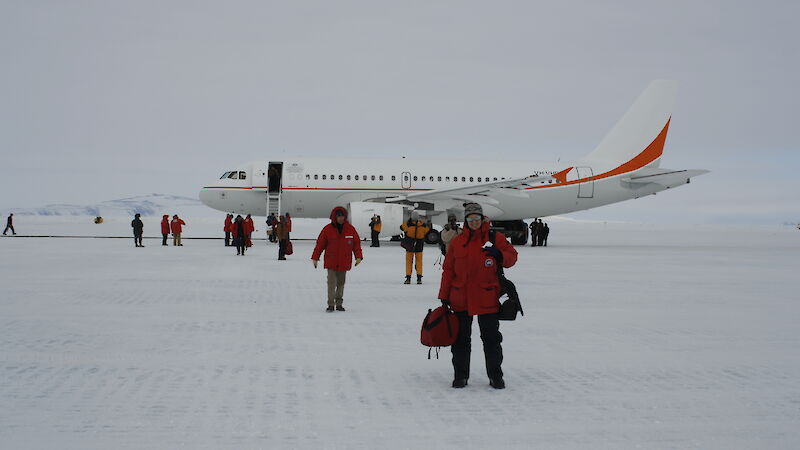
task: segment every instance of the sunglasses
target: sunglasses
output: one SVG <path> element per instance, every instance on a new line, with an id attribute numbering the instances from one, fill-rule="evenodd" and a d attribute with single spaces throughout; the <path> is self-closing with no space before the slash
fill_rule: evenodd
<path id="1" fill-rule="evenodd" d="M 479 217 L 469 217 L 465 219 L 467 223 L 468 222 L 473 222 L 477 221 L 482 220 L 482 217 L 478 216 Z"/>

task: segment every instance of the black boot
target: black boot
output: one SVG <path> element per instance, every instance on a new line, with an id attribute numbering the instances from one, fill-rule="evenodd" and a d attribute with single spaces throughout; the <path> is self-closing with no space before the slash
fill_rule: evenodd
<path id="1" fill-rule="evenodd" d="M 335 307 L 336 311 L 345 311 L 345 308 L 343 306 L 339 305 Z"/>
<path id="2" fill-rule="evenodd" d="M 411 284 L 411 276 L 409 275 L 407 275 L 405 279 L 404 284 L 407 284 L 405 285 Z"/>
<path id="3" fill-rule="evenodd" d="M 452 383 L 452 387 L 455 388 L 463 388 L 467 386 L 468 382 L 469 381 L 465 378 L 461 378 L 457 379 L 454 379 Z"/>
<path id="4" fill-rule="evenodd" d="M 505 383 L 502 377 L 496 377 L 498 378 L 490 379 L 490 386 L 494 388 L 495 389 L 505 389 Z"/>
<path id="5" fill-rule="evenodd" d="M 417 275 L 417 284 L 422 284 L 422 275 Z"/>

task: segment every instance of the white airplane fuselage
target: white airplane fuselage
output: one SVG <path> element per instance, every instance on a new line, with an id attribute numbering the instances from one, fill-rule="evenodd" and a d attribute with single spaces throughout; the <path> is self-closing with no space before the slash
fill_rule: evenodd
<path id="1" fill-rule="evenodd" d="M 658 80 L 651 83 L 599 145 L 584 158 L 571 162 L 501 161 L 497 159 L 473 160 L 455 157 L 441 160 L 291 157 L 249 162 L 230 169 L 218 180 L 203 187 L 199 197 L 206 205 L 224 212 L 264 216 L 268 211 L 278 214 L 288 213 L 297 218 L 327 218 L 334 206 L 346 206 L 351 212 L 351 220 L 362 233 L 373 214 L 382 215 L 383 225 L 402 223 L 414 209 L 437 225 L 446 223 L 448 215 L 459 217 L 466 202 L 476 202 L 482 205 L 485 216 L 519 231 L 523 219 L 564 214 L 637 198 L 689 183 L 690 178 L 708 172 L 704 170 L 674 170 L 659 168 L 664 149 L 677 87 L 674 81 Z"/>

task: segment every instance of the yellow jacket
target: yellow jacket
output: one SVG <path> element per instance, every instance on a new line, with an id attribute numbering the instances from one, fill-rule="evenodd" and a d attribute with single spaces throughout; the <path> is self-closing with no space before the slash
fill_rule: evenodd
<path id="1" fill-rule="evenodd" d="M 426 226 L 425 222 L 421 221 L 412 222 L 410 219 L 409 221 L 401 225 L 401 230 L 405 233 L 407 237 L 414 239 L 424 239 L 429 231 L 429 227 Z"/>

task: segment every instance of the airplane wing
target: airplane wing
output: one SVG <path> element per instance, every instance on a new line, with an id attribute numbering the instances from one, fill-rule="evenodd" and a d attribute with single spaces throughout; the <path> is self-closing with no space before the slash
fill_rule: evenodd
<path id="1" fill-rule="evenodd" d="M 519 178 L 488 182 L 450 188 L 445 188 L 396 196 L 386 199 L 387 202 L 410 201 L 460 200 L 465 201 L 477 201 L 492 204 L 500 204 L 491 194 L 503 194 L 527 198 L 528 194 L 525 188 L 531 187 L 545 181 L 565 182 L 567 173 L 572 167 L 551 175 L 531 175 Z"/>

